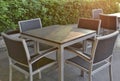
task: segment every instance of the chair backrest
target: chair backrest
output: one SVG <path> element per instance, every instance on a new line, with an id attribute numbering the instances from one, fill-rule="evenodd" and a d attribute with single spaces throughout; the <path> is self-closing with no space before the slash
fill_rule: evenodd
<path id="1" fill-rule="evenodd" d="M 93 50 L 94 51 L 93 56 L 93 63 L 97 63 L 102 61 L 108 58 L 112 55 L 115 43 L 116 40 L 119 33 L 120 32 L 116 31 L 112 33 L 104 36 L 98 37 L 96 39 L 94 43 Z"/>
<path id="2" fill-rule="evenodd" d="M 19 63 L 20 64 L 24 65 L 28 65 L 28 61 L 30 58 L 29 54 L 27 53 L 29 53 L 27 48 L 24 46 L 28 46 L 27 45 L 25 42 L 25 40 L 17 38 L 12 38 L 6 34 L 4 33 L 0 34 L 2 35 L 6 45 L 8 51 L 8 55 L 9 59 L 11 59 Z"/>
<path id="3" fill-rule="evenodd" d="M 102 9 L 93 9 L 92 12 L 92 18 L 95 19 L 99 19 L 99 15 L 104 12 L 103 11 Z"/>
<path id="4" fill-rule="evenodd" d="M 101 24 L 101 20 L 97 19 L 84 18 L 80 18 L 78 22 L 78 27 L 81 28 L 89 29 L 94 30 L 96 31 L 99 36 L 100 30 L 101 25 L 100 27 Z"/>
<path id="5" fill-rule="evenodd" d="M 117 30 L 118 21 L 116 16 L 110 16 L 106 14 L 100 14 L 101 23 L 101 27 L 105 29 L 113 30 Z"/>
<path id="6" fill-rule="evenodd" d="M 40 18 L 36 18 L 36 19 L 25 20 L 21 21 L 18 22 L 20 30 L 20 32 L 24 32 L 25 31 L 39 28 L 43 28 L 42 27 L 41 19 Z"/>

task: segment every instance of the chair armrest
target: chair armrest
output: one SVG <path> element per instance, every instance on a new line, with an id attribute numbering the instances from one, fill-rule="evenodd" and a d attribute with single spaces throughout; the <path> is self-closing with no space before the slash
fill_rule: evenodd
<path id="1" fill-rule="evenodd" d="M 66 47 L 65 49 L 74 53 L 78 55 L 76 56 L 78 56 L 89 62 L 91 62 L 91 58 L 80 51 L 79 51 L 75 49 L 69 48 L 71 47 Z"/>
<path id="2" fill-rule="evenodd" d="M 33 63 L 46 56 L 58 50 L 56 49 L 58 48 L 54 47 L 49 49 L 43 53 L 42 54 L 38 53 L 38 55 L 32 58 L 31 58 L 29 62 L 32 64 Z"/>

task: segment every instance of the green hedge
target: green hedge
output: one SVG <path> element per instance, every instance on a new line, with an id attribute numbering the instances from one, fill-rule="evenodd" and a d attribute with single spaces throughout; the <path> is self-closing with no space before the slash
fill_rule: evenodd
<path id="1" fill-rule="evenodd" d="M 11 30 L 18 28 L 18 21 L 27 19 L 38 18 L 38 17 L 41 18 L 43 26 L 45 26 L 57 24 L 70 24 L 77 23 L 78 18 L 81 17 L 91 17 L 91 10 L 94 8 L 101 8 L 105 11 L 103 12 L 106 13 L 118 12 L 118 4 L 117 6 L 115 0 L 109 0 L 109 3 L 107 0 L 103 0 L 92 2 L 88 0 L 76 0 L 72 1 L 60 0 L 0 0 L 0 32 Z"/>

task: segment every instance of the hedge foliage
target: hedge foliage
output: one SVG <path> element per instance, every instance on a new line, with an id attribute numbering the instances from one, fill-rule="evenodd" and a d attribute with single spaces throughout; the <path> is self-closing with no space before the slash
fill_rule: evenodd
<path id="1" fill-rule="evenodd" d="M 43 26 L 45 26 L 57 24 L 70 24 L 77 23 L 78 18 L 83 17 L 91 17 L 91 10 L 94 8 L 102 8 L 104 11 L 104 13 L 109 13 L 118 12 L 118 4 L 117 6 L 116 1 L 119 3 L 118 0 L 109 0 L 109 3 L 108 0 L 91 1 L 87 0 L 72 0 L 74 1 L 67 0 L 69 1 L 63 0 L 0 0 L 0 32 L 4 31 L 11 30 L 18 28 L 18 21 L 23 20 L 35 18 L 41 18 Z"/>

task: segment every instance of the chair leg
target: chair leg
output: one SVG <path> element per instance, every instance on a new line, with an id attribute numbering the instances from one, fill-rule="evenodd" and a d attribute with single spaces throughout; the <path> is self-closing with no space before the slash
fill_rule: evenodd
<path id="1" fill-rule="evenodd" d="M 87 51 L 87 41 L 83 41 L 83 52 L 86 53 Z"/>
<path id="2" fill-rule="evenodd" d="M 112 81 L 112 66 L 111 65 L 112 57 L 110 57 L 109 60 L 110 63 L 109 68 L 109 73 L 110 81 Z"/>
<path id="3" fill-rule="evenodd" d="M 33 78 L 32 67 L 30 67 L 29 73 L 30 77 L 29 75 L 29 81 L 33 81 Z"/>
<path id="4" fill-rule="evenodd" d="M 84 72 L 85 71 L 81 70 L 81 75 L 79 76 L 84 77 Z"/>
<path id="5" fill-rule="evenodd" d="M 28 79 L 28 75 L 25 75 L 25 79 Z"/>
<path id="6" fill-rule="evenodd" d="M 41 77 L 41 72 L 39 72 L 39 79 L 41 79 L 42 75 Z"/>
<path id="7" fill-rule="evenodd" d="M 83 42 L 83 46 L 84 44 L 83 48 L 83 52 L 89 54 L 91 51 L 89 53 L 88 49 L 91 48 L 92 45 L 88 43 L 91 42 L 86 40 L 84 41 Z"/>
<path id="8" fill-rule="evenodd" d="M 33 76 L 31 72 L 30 75 L 30 81 L 33 81 Z"/>
<path id="9" fill-rule="evenodd" d="M 36 50 L 38 54 L 39 52 L 39 47 L 40 49 L 39 45 L 39 42 L 36 42 Z"/>
<path id="10" fill-rule="evenodd" d="M 13 66 L 9 65 L 9 81 L 12 81 L 12 67 Z"/>
<path id="11" fill-rule="evenodd" d="M 92 81 L 92 76 L 90 72 L 88 75 L 88 81 Z"/>
<path id="12" fill-rule="evenodd" d="M 36 44 L 38 44 L 35 40 L 34 45 L 34 53 L 38 53 L 38 45 Z"/>
<path id="13" fill-rule="evenodd" d="M 110 64 L 109 69 L 109 73 L 110 81 L 112 81 L 112 68 Z"/>

